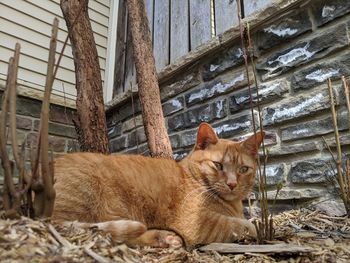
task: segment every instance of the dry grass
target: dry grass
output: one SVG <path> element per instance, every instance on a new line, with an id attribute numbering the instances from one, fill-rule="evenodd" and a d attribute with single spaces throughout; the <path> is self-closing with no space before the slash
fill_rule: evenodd
<path id="1" fill-rule="evenodd" d="M 272 255 L 248 253 L 222 255 L 216 252 L 201 252 L 197 249 L 189 251 L 181 249 L 130 248 L 122 244 L 116 244 L 108 237 L 94 230 L 86 230 L 76 229 L 46 220 L 36 221 L 23 217 L 19 220 L 0 220 L 0 262 L 7 262 L 231 262 L 235 261 L 242 262 L 350 262 L 350 219 L 346 217 L 330 217 L 321 213 L 304 209 L 285 212 L 274 217 L 275 227 L 275 240 L 269 243 L 285 243 L 309 246 L 315 248 L 315 252 L 304 254 L 276 254 Z"/>

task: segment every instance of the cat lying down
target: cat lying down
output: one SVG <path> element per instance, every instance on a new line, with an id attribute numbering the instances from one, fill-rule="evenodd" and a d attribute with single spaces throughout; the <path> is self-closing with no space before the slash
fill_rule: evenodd
<path id="1" fill-rule="evenodd" d="M 55 161 L 55 180 L 56 198 L 53 219 L 69 221 L 78 226 L 87 228 L 94 227 L 111 234 L 115 240 L 132 245 L 167 247 L 191 246 L 216 242 L 231 242 L 245 235 L 256 236 L 255 226 L 244 218 L 242 201 L 252 189 L 255 181 L 257 150 L 263 139 L 264 133 L 258 133 L 241 142 L 219 139 L 209 124 L 203 123 L 199 126 L 195 147 L 186 158 L 179 162 L 167 159 L 159 159 L 134 155 L 106 155 L 90 153 L 80 153 L 68 154 Z"/>

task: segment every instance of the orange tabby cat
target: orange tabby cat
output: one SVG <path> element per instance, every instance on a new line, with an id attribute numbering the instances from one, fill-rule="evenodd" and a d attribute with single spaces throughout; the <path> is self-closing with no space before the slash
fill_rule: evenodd
<path id="1" fill-rule="evenodd" d="M 133 155 L 106 156 L 101 154 L 85 153 L 68 154 L 56 160 L 55 167 L 55 187 L 57 194 L 53 217 L 60 220 L 84 222 L 75 224 L 81 227 L 95 227 L 104 231 L 111 233 L 114 239 L 133 245 L 146 245 L 162 247 L 174 247 L 181 246 L 183 241 L 187 246 L 217 242 L 232 242 L 246 233 L 251 236 L 256 236 L 255 228 L 252 223 L 244 219 L 242 201 L 251 190 L 255 180 L 257 150 L 263 139 L 264 133 L 258 133 L 241 142 L 219 139 L 209 124 L 203 122 L 199 128 L 195 147 L 187 157 L 178 163 L 173 160 L 152 158 Z"/>

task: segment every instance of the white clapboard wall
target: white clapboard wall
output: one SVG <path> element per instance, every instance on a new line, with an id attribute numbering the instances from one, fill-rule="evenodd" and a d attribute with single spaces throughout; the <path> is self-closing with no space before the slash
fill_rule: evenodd
<path id="1" fill-rule="evenodd" d="M 18 82 L 19 86 L 18 89 L 20 94 L 30 95 L 40 97 L 44 88 L 51 30 L 54 17 L 59 17 L 59 27 L 57 49 L 57 59 L 67 35 L 67 29 L 59 4 L 60 0 L 0 0 L 0 84 L 4 84 L 6 80 L 8 60 L 13 54 L 16 41 L 21 44 L 21 53 L 19 65 Z M 105 76 L 107 39 L 108 35 L 108 22 L 110 10 L 110 0 L 89 0 L 89 14 L 97 48 L 101 70 L 102 79 L 104 80 Z M 64 53 L 53 89 L 53 97 L 59 100 L 67 100 L 74 103 L 76 97 L 75 82 L 74 65 L 71 46 L 69 42 Z"/>
<path id="2" fill-rule="evenodd" d="M 161 71 L 163 68 L 202 44 L 207 42 L 213 37 L 222 33 L 232 27 L 238 25 L 237 5 L 236 0 L 145 0 L 147 13 L 152 36 L 154 54 L 157 72 Z M 132 88 L 136 87 L 136 74 L 133 60 L 130 35 L 125 0 L 120 0 L 119 5 L 116 57 L 113 97 L 122 94 Z M 255 12 L 262 10 L 274 0 L 244 0 L 244 15 L 248 16 Z"/>

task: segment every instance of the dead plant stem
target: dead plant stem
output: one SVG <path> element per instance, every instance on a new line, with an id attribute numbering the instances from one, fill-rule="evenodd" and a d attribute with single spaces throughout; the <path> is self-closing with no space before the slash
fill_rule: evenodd
<path id="1" fill-rule="evenodd" d="M 44 98 L 42 105 L 41 118 L 41 158 L 41 168 L 43 181 L 45 189 L 45 196 L 46 200 L 43 212 L 44 217 L 48 217 L 52 215 L 55 195 L 55 191 L 53 187 L 53 180 L 52 175 L 50 171 L 48 153 L 49 152 L 48 145 L 48 134 L 50 97 L 52 89 L 54 78 L 54 71 L 56 48 L 57 42 L 58 24 L 58 20 L 59 19 L 55 18 L 53 24 L 48 62 L 46 81 L 45 87 Z"/>
<path id="2" fill-rule="evenodd" d="M 332 116 L 334 131 L 335 139 L 337 150 L 336 169 L 337 167 L 337 176 L 341 191 L 341 196 L 343 200 L 346 208 L 348 204 L 347 199 L 345 195 L 344 181 L 343 180 L 341 164 L 342 158 L 341 148 L 340 144 L 338 127 L 337 122 L 337 116 L 335 107 L 333 91 L 332 84 L 330 79 L 328 79 L 327 84 L 328 84 L 328 88 L 330 100 L 330 104 Z"/>

